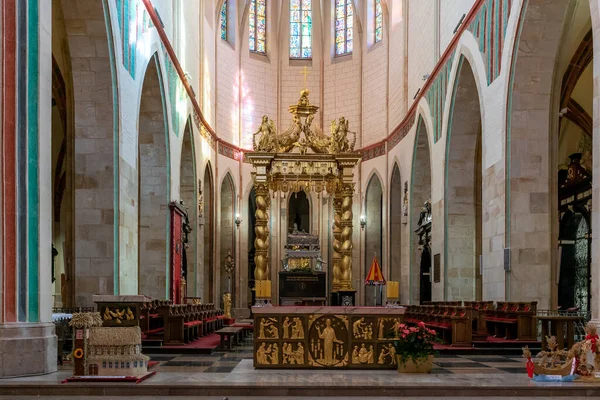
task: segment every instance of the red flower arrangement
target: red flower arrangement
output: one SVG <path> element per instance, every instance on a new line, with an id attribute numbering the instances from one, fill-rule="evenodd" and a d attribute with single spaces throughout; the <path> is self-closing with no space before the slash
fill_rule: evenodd
<path id="1" fill-rule="evenodd" d="M 394 338 L 393 344 L 395 348 L 399 363 L 404 363 L 409 359 L 416 363 L 422 362 L 427 359 L 430 355 L 434 355 L 437 353 L 434 349 L 434 342 L 441 342 L 435 331 L 426 327 L 424 322 L 420 321 L 416 326 L 409 326 L 400 322 L 393 328 Z"/>

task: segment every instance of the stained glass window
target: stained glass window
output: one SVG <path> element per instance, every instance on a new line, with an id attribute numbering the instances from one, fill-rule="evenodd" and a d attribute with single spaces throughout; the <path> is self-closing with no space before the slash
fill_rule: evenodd
<path id="1" fill-rule="evenodd" d="M 290 0 L 290 58 L 303 58 L 310 59 L 312 56 L 312 44 L 311 37 L 312 25 L 311 4 L 311 0 Z"/>
<path id="2" fill-rule="evenodd" d="M 383 14 L 382 9 L 381 0 L 374 0 L 375 2 L 375 43 L 376 43 L 382 40 L 383 36 Z"/>
<path id="3" fill-rule="evenodd" d="M 227 0 L 225 0 L 223 3 L 220 14 L 220 21 L 221 39 L 226 41 L 227 39 Z"/>
<path id="4" fill-rule="evenodd" d="M 338 55 L 351 54 L 353 47 L 353 13 L 352 0 L 336 0 L 335 34 L 335 54 Z"/>
<path id="5" fill-rule="evenodd" d="M 266 0 L 250 0 L 249 27 L 249 47 L 250 51 L 265 54 L 266 52 Z"/>

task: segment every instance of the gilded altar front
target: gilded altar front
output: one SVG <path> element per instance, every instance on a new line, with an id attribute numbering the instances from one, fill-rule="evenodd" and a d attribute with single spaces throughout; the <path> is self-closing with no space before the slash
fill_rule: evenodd
<path id="1" fill-rule="evenodd" d="M 358 307 L 307 307 L 253 307 L 254 321 L 254 368 L 284 369 L 329 368 L 360 369 L 392 369 L 396 367 L 396 352 L 392 343 L 394 339 L 393 330 L 394 325 L 404 320 L 404 308 Z"/>

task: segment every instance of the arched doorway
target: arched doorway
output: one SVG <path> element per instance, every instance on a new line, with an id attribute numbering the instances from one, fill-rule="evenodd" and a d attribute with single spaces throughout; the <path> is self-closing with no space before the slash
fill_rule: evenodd
<path id="1" fill-rule="evenodd" d="M 212 170 L 209 162 L 205 168 L 203 186 L 203 197 L 204 233 L 204 263 L 203 267 L 204 283 L 203 301 L 210 303 L 214 303 L 215 278 L 214 255 L 214 201 L 213 178 Z"/>
<path id="2" fill-rule="evenodd" d="M 417 125 L 415 142 L 413 154 L 411 186 L 410 193 L 410 234 L 412 235 L 411 246 L 410 281 L 410 296 L 409 300 L 411 304 L 418 304 L 432 299 L 431 288 L 432 284 L 431 267 L 431 227 L 432 223 L 431 216 L 431 177 L 430 156 L 428 134 L 423 119 L 419 117 Z"/>
<path id="3" fill-rule="evenodd" d="M 230 173 L 227 173 L 222 182 L 220 194 L 220 250 L 218 262 L 220 274 L 219 299 L 216 303 L 221 304 L 222 300 L 221 295 L 227 292 L 232 293 L 232 296 L 236 295 L 234 286 L 235 278 L 232 273 L 230 283 L 224 266 L 226 257 L 230 254 L 235 258 L 235 233 L 234 229 L 235 205 L 236 198 L 235 193 L 235 187 L 233 179 Z M 232 305 L 236 300 L 232 298 Z"/>
<path id="4" fill-rule="evenodd" d="M 478 263 L 482 248 L 481 225 L 481 195 L 482 191 L 481 182 L 482 161 L 481 156 L 481 112 L 475 77 L 470 64 L 465 57 L 459 59 L 456 79 L 452 96 L 446 145 L 445 172 L 446 176 L 445 197 L 445 216 L 444 233 L 446 239 L 444 245 L 444 290 L 446 300 L 481 300 L 481 276 Z"/>
<path id="5" fill-rule="evenodd" d="M 156 53 L 149 61 L 143 82 L 140 105 L 139 122 L 139 155 L 138 159 L 139 187 L 139 293 L 158 299 L 165 299 L 169 297 L 167 279 L 169 269 L 168 260 L 169 216 L 168 212 L 169 194 L 168 159 L 168 131 L 165 111 L 163 107 L 163 92 L 159 75 L 160 71 Z"/>
<path id="6" fill-rule="evenodd" d="M 568 54 L 570 60 L 562 77 L 560 93 L 560 116 L 558 134 L 558 210 L 560 217 L 559 239 L 560 253 L 557 276 L 558 284 L 558 305 L 563 309 L 575 308 L 584 313 L 591 311 L 591 241 L 592 180 L 593 162 L 593 115 L 594 111 L 593 98 L 593 33 L 591 29 L 591 19 L 586 9 L 579 12 L 586 21 L 585 25 L 573 27 L 575 32 L 563 39 L 561 46 L 570 47 Z M 568 43 L 578 38 L 577 33 L 581 34 L 581 29 L 589 29 L 577 46 Z"/>
<path id="7" fill-rule="evenodd" d="M 381 266 L 383 243 L 383 190 L 380 179 L 374 173 L 368 183 L 366 193 L 365 216 L 366 221 L 365 232 L 365 258 L 364 263 L 365 267 L 364 276 L 368 274 L 373 258 L 376 256 Z M 374 306 L 381 305 L 382 301 L 381 294 L 381 288 L 377 286 L 366 286 L 365 291 L 365 306 Z"/>
<path id="8" fill-rule="evenodd" d="M 390 206 L 390 236 L 388 250 L 389 248 L 389 276 L 387 279 L 400 282 L 401 280 L 401 247 L 402 249 L 401 239 L 402 223 L 404 211 L 404 206 L 403 202 L 404 198 L 402 184 L 398 164 L 394 164 L 391 177 L 389 202 Z"/>
<path id="9" fill-rule="evenodd" d="M 296 228 L 302 232 L 310 233 L 311 224 L 310 223 L 310 204 L 307 196 L 305 192 L 301 190 L 300 192 L 291 193 L 289 197 L 288 214 L 288 230 L 292 231 Z"/>
<path id="10" fill-rule="evenodd" d="M 575 210 L 565 212 L 562 219 L 559 240 L 561 251 L 558 292 L 558 306 L 563 310 L 575 308 L 585 312 L 589 311 L 591 295 L 590 287 L 591 281 L 590 266 L 591 240 L 589 218 L 589 214 L 586 208 L 579 208 Z"/>
<path id="11" fill-rule="evenodd" d="M 198 268 L 197 257 L 197 238 L 198 234 L 197 211 L 198 210 L 197 203 L 196 173 L 194 152 L 193 131 L 190 118 L 188 119 L 184 131 L 181 154 L 180 173 L 180 197 L 183 201 L 187 214 L 187 220 L 183 223 L 188 226 L 188 229 L 184 229 L 184 245 L 182 261 L 184 270 L 186 271 L 187 295 L 193 297 L 200 296 L 199 291 L 199 285 L 202 279 Z"/>

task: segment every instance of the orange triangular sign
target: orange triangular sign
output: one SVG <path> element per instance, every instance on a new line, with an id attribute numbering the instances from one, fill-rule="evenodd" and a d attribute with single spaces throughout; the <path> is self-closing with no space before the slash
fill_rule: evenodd
<path id="1" fill-rule="evenodd" d="M 383 275 L 379 264 L 375 255 L 369 271 L 365 280 L 365 285 L 385 285 L 386 283 L 385 279 Z"/>

